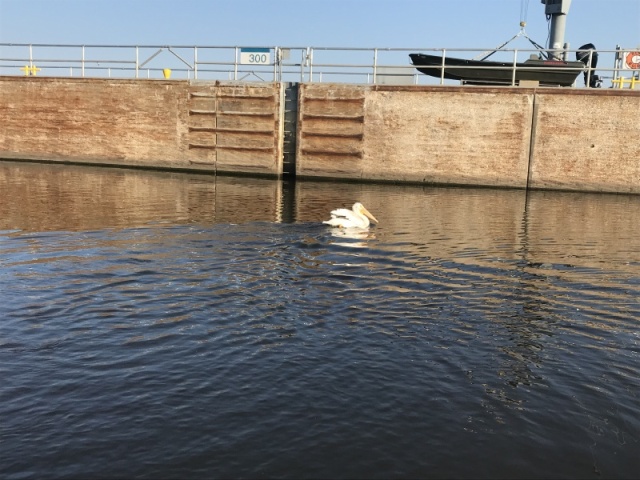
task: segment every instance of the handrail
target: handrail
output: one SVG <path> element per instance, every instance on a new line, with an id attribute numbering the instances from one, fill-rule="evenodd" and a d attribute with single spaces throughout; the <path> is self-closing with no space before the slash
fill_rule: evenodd
<path id="1" fill-rule="evenodd" d="M 474 52 L 487 52 L 487 48 L 422 48 L 272 47 L 168 45 L 128 45 L 9 43 L 0 43 L 0 75 L 64 76 L 61 71 L 67 70 L 70 76 L 110 77 L 115 74 L 126 78 L 138 78 L 142 72 L 149 78 L 162 78 L 169 68 L 177 77 L 198 80 L 241 80 L 249 75 L 261 81 L 332 81 L 342 83 L 385 83 L 424 84 L 453 82 L 445 78 L 445 70 L 452 71 L 462 67 L 446 65 L 446 58 L 467 58 Z M 623 85 L 619 78 L 640 78 L 640 70 L 628 70 L 620 60 L 622 53 L 638 50 L 617 47 L 616 50 L 597 50 L 600 59 L 598 68 L 584 67 L 586 85 L 590 85 L 592 77 L 597 74 L 599 78 L 611 80 L 612 85 Z M 428 53 L 442 56 L 439 78 L 431 78 L 418 72 L 408 57 L 408 53 Z M 508 58 L 501 63 L 511 64 L 507 67 L 490 67 L 494 69 L 505 69 L 511 71 L 511 85 L 516 85 L 516 72 L 530 69 L 518 64 L 532 54 L 540 55 L 540 50 L 505 49 L 495 52 Z M 269 52 L 257 62 L 248 62 L 245 53 L 251 48 Z M 594 50 L 567 50 L 564 57 L 587 53 L 587 65 L 591 65 Z M 604 68 L 605 64 L 614 64 L 613 68 Z M 566 69 L 575 71 L 575 66 Z"/>

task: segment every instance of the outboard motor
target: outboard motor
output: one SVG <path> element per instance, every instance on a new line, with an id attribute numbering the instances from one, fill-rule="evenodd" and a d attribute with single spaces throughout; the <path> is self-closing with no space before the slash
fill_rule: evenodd
<path id="1" fill-rule="evenodd" d="M 585 86 L 593 88 L 601 88 L 602 79 L 597 75 L 595 75 L 594 69 L 596 68 L 598 60 L 598 54 L 595 45 L 591 43 L 580 46 L 579 50 L 590 50 L 588 51 L 582 51 L 576 52 L 576 59 L 584 64 L 591 71 L 585 71 L 584 76 Z"/>

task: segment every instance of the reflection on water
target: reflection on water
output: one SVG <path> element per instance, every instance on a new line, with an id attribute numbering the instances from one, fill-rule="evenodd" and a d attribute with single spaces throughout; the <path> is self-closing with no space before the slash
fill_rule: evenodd
<path id="1" fill-rule="evenodd" d="M 640 408 L 638 403 L 640 284 L 639 196 L 307 182 L 288 183 L 269 180 L 2 162 L 0 166 L 0 360 L 1 476 L 5 478 L 80 477 L 302 477 L 635 478 L 639 470 Z M 320 224 L 330 210 L 362 201 L 381 224 L 357 235 Z"/>
<path id="2" fill-rule="evenodd" d="M 330 231 L 332 237 L 336 239 L 332 241 L 333 245 L 337 245 L 355 248 L 365 248 L 369 245 L 369 241 L 375 239 L 375 233 L 368 229 L 350 228 L 346 229 L 340 228 L 332 228 Z M 347 240 L 345 241 L 340 241 L 340 239 Z"/>

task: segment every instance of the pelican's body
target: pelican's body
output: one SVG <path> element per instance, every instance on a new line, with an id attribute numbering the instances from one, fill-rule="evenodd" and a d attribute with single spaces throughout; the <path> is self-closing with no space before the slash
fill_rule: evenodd
<path id="1" fill-rule="evenodd" d="M 378 223 L 377 219 L 360 203 L 356 201 L 351 210 L 342 208 L 331 211 L 331 219 L 322 222 L 333 227 L 346 228 L 353 228 L 368 229 L 371 220 L 376 223 Z"/>

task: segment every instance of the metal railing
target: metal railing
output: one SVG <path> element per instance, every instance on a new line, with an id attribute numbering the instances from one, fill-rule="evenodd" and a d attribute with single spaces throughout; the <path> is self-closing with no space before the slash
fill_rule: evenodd
<path id="1" fill-rule="evenodd" d="M 200 46 L 113 45 L 19 44 L 0 43 L 0 75 L 22 75 L 112 78 L 168 78 L 203 80 L 322 82 L 373 84 L 460 84 L 445 78 L 445 71 L 453 71 L 462 67 L 446 65 L 446 58 L 469 58 L 492 49 L 399 48 L 276 47 Z M 597 73 L 599 78 L 611 81 L 611 86 L 633 88 L 640 85 L 640 69 L 630 69 L 622 60 L 627 51 L 633 53 L 636 49 L 620 49 L 612 50 L 598 50 L 599 60 L 597 68 L 579 68 L 580 72 L 586 72 L 586 85 L 590 84 L 590 78 Z M 511 85 L 515 85 L 517 72 L 532 68 L 522 66 L 522 62 L 532 56 L 540 56 L 546 52 L 538 50 L 510 49 L 497 51 L 493 60 L 509 64 L 503 68 L 511 72 Z M 439 78 L 420 74 L 409 58 L 409 53 L 425 53 L 442 56 Z M 593 50 L 566 50 L 564 55 L 567 60 L 576 58 L 576 53 L 585 53 L 590 61 Z M 603 66 L 613 65 L 612 69 Z M 575 85 L 581 84 L 578 78 Z"/>

